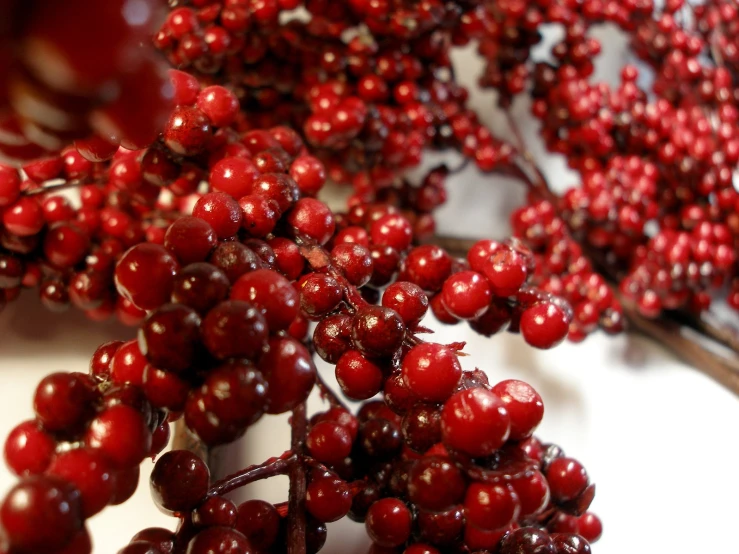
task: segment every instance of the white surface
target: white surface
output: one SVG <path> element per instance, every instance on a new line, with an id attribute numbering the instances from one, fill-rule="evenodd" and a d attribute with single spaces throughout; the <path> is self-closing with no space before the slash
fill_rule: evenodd
<path id="1" fill-rule="evenodd" d="M 732 552 L 734 548 L 731 531 L 736 525 L 736 500 L 739 496 L 739 477 L 732 468 L 739 455 L 739 442 L 735 440 L 735 427 L 739 417 L 739 403 L 736 398 L 696 371 L 680 363 L 658 347 L 641 338 L 626 335 L 611 339 L 599 334 L 578 345 L 564 345 L 552 351 L 538 352 L 526 346 L 518 336 L 504 335 L 487 340 L 468 332 L 464 323 L 434 335 L 439 342 L 468 340 L 465 368 L 479 367 L 489 373 L 492 381 L 518 377 L 533 384 L 544 398 L 546 413 L 537 436 L 548 442 L 555 442 L 584 463 L 598 490 L 592 508 L 604 519 L 604 538 L 593 547 L 596 554 Z M 32 416 L 30 397 L 37 382 L 47 373 L 58 370 L 85 371 L 93 349 L 104 340 L 133 336 L 132 330 L 87 322 L 78 314 L 55 315 L 46 313 L 29 293 L 0 315 L 0 369 L 2 373 L 0 435 L 4 437 L 14 424 Z M 506 221 L 505 214 L 520 200 L 523 191 L 509 181 L 482 179 L 472 169 L 456 179 L 449 189 L 450 201 L 439 213 L 440 231 L 461 236 L 503 236 L 505 231 L 492 223 Z M 154 525 L 174 526 L 174 521 L 158 513 L 149 500 L 146 482 L 152 463 L 143 462 L 142 487 L 127 505 L 107 509 L 90 523 L 98 554 L 114 554 L 138 529 Z M 255 463 L 288 447 L 288 431 L 283 418 L 265 418 L 232 453 L 241 452 L 245 462 Z M 366 542 L 362 527 L 349 521 L 329 526 L 328 554 L 364 554 Z M 284 479 L 260 483 L 251 492 L 272 501 L 284 501 Z M 546 174 L 559 185 L 573 183 L 560 159 L 547 163 Z M 474 103 L 488 119 L 492 117 L 490 94 L 475 97 Z M 0 473 L 0 491 L 5 491 L 15 481 L 4 468 Z M 467 75 L 476 71 L 467 57 L 459 64 Z M 526 105 L 516 104 L 516 115 L 525 114 Z M 536 130 L 527 126 L 525 136 L 533 139 Z"/>

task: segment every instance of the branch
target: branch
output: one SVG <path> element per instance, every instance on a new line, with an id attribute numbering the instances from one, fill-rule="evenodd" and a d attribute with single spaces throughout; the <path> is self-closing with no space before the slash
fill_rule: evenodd
<path id="1" fill-rule="evenodd" d="M 306 533 L 305 500 L 307 482 L 305 469 L 302 463 L 295 463 L 290 466 L 289 475 L 290 481 L 288 505 L 288 529 L 287 554 L 306 554 Z M 294 453 L 302 452 L 307 431 L 306 404 L 302 403 L 293 410 L 291 425 L 292 429 L 291 448 Z"/>

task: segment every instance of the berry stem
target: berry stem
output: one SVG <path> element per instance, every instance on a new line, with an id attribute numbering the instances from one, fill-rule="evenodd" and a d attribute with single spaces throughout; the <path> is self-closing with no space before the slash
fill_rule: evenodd
<path id="1" fill-rule="evenodd" d="M 218 481 L 211 487 L 207 495 L 209 497 L 213 497 L 220 496 L 250 483 L 267 478 L 288 473 L 292 467 L 300 465 L 295 463 L 297 456 L 292 450 L 288 450 L 280 456 L 276 458 L 271 458 L 260 464 L 250 466 L 241 470 Z"/>
<path id="2" fill-rule="evenodd" d="M 305 467 L 299 463 L 290 464 L 289 473 L 290 483 L 288 505 L 288 533 L 287 550 L 288 554 L 306 554 L 306 546 L 305 500 L 307 484 Z M 291 448 L 293 452 L 303 452 L 307 431 L 306 405 L 304 401 L 293 410 L 291 421 Z"/>

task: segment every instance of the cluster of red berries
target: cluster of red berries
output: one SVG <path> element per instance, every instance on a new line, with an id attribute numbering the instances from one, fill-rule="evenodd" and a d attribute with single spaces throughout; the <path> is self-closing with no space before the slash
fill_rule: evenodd
<path id="1" fill-rule="evenodd" d="M 483 372 L 462 370 L 459 345 L 422 341 L 426 313 L 449 325 L 464 321 L 485 337 L 507 329 L 537 348 L 551 348 L 566 338 L 578 342 L 597 329 L 618 333 L 623 327 L 623 312 L 606 277 L 647 317 L 658 317 L 663 309 L 706 310 L 715 291 L 730 286 L 729 304 L 739 309 L 739 195 L 733 181 L 739 157 L 737 9 L 730 0 L 711 0 L 691 9 L 680 0 L 663 3 L 590 0 L 581 2 L 349 0 L 173 0 L 168 10 L 153 0 L 71 0 L 61 13 L 39 0 L 5 3 L 17 24 L 0 31 L 0 152 L 8 162 L 0 167 L 0 306 L 16 298 L 22 289 L 38 287 L 43 304 L 59 312 L 72 304 L 97 321 L 113 316 L 139 329 L 137 341 L 105 343 L 93 355 L 89 373 L 50 374 L 34 395 L 35 419 L 16 426 L 5 444 L 5 460 L 20 479 L 0 506 L 0 553 L 90 554 L 85 519 L 133 494 L 141 460 L 160 453 L 176 420 L 207 448 L 236 440 L 263 415 L 292 411 L 292 450 L 213 484 L 206 460 L 180 449 L 160 456 L 150 481 L 158 508 L 180 520 L 177 532 L 150 528 L 134 536 L 120 554 L 316 553 L 326 540 L 326 523 L 347 517 L 364 522 L 375 553 L 587 554 L 601 531 L 597 517 L 587 511 L 595 491 L 580 463 L 532 436 L 544 413 L 540 396 L 527 384 L 511 379 L 491 386 Z M 432 168 L 418 185 L 405 180 L 403 170 L 419 165 L 425 150 L 456 148 L 482 171 L 518 177 L 530 187 L 527 204 L 512 215 L 513 239 L 477 241 L 461 259 L 433 244 L 433 211 L 446 200 L 447 167 Z M 547 149 L 564 155 L 583 183 L 558 197 L 549 189 L 522 146 L 494 136 L 467 103 L 468 92 L 455 78 L 449 50 L 473 42 L 486 63 L 479 85 L 495 89 L 503 108 L 528 87 Z M 616 87 L 590 81 L 600 44 L 588 31 L 606 21 L 630 34 L 635 55 L 655 71 L 651 89 L 643 88 L 636 68 L 625 66 Z M 252 500 L 237 506 L 223 495 L 245 483 L 279 474 L 291 476 L 290 498 L 282 505 Z M 337 213 L 316 198 L 327 179 L 354 186 L 346 211 Z M 354 416 L 318 377 L 312 353 L 334 366 L 336 383 L 344 397 L 364 403 Z M 531 59 L 546 23 L 565 28 L 547 63 Z M 331 408 L 308 418 L 303 407 L 314 386 L 330 399 Z M 160 11 L 152 48 L 144 46 Z M 60 188 L 78 189 L 78 196 L 57 193 Z M 163 73 L 163 58 L 176 68 Z"/>

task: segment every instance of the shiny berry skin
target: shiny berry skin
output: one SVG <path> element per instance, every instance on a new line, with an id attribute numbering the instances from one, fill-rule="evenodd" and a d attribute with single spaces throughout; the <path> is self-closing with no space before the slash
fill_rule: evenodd
<path id="1" fill-rule="evenodd" d="M 181 155 L 190 156 L 198 154 L 203 151 L 212 137 L 211 123 L 207 116 L 200 110 L 192 107 L 180 106 L 173 110 L 169 120 L 164 128 L 163 138 L 166 145 L 174 152 Z"/>
<path id="2" fill-rule="evenodd" d="M 89 372 L 97 381 L 105 381 L 109 379 L 110 375 L 110 368 L 113 357 L 117 351 L 124 343 L 123 341 L 109 341 L 98 347 L 91 358 Z"/>
<path id="3" fill-rule="evenodd" d="M 210 86 L 202 90 L 197 97 L 197 106 L 208 118 L 213 125 L 217 127 L 228 126 L 233 122 L 237 114 L 239 107 L 239 102 L 235 95 L 223 86 Z"/>
<path id="4" fill-rule="evenodd" d="M 598 541 L 602 534 L 603 529 L 601 521 L 594 513 L 587 512 L 577 519 L 578 533 L 589 542 L 592 543 Z"/>
<path id="5" fill-rule="evenodd" d="M 348 243 L 335 245 L 330 254 L 332 263 L 343 275 L 349 283 L 357 287 L 361 287 L 370 281 L 373 274 L 373 262 L 371 252 L 366 248 L 358 244 Z"/>
<path id="6" fill-rule="evenodd" d="M 449 313 L 461 319 L 474 319 L 479 317 L 488 309 L 491 298 L 490 286 L 485 278 L 479 273 L 472 271 L 462 271 L 449 277 L 445 282 L 442 288 L 441 295 L 442 302 Z"/>
<path id="7" fill-rule="evenodd" d="M 143 243 L 133 247 L 124 254 L 116 265 L 115 276 L 115 284 L 120 294 L 129 300 L 137 307 L 144 310 L 152 310 L 168 301 L 172 291 L 175 277 L 179 269 L 179 265 L 174 257 L 163 246 L 147 243 Z"/>
<path id="8" fill-rule="evenodd" d="M 527 276 L 527 270 L 526 263 L 520 255 L 511 249 L 500 249 L 492 254 L 492 256 L 486 262 L 482 264 L 482 271 L 489 281 L 492 293 L 497 296 L 507 297 L 516 293 L 526 280 Z"/>
<path id="9" fill-rule="evenodd" d="M 311 456 L 320 462 L 331 465 L 341 463 L 351 453 L 352 445 L 352 438 L 348 430 L 338 423 L 333 421 L 318 421 L 310 430 L 307 436 L 306 445 Z"/>
<path id="10" fill-rule="evenodd" d="M 311 273 L 299 281 L 301 308 L 308 316 L 320 316 L 325 315 L 337 308 L 343 298 L 344 292 L 338 281 L 333 277 L 329 275 L 317 273 Z"/>
<path id="11" fill-rule="evenodd" d="M 48 475 L 56 476 L 69 482 L 75 486 L 80 494 L 81 508 L 83 517 L 88 518 L 102 510 L 112 500 L 114 492 L 114 473 L 109 463 L 100 451 L 82 447 L 59 453 L 54 457 L 47 471 Z"/>
<path id="12" fill-rule="evenodd" d="M 25 237 L 37 234 L 44 226 L 44 220 L 42 208 L 36 198 L 30 197 L 21 197 L 12 204 L 5 208 L 2 214 L 2 221 L 5 228 L 13 234 L 19 237 Z"/>
<path id="13" fill-rule="evenodd" d="M 352 495 L 348 484 L 340 478 L 327 476 L 312 479 L 307 488 L 305 502 L 306 509 L 313 517 L 322 522 L 332 522 L 343 518 L 350 510 L 352 503 Z"/>
<path id="14" fill-rule="evenodd" d="M 97 398 L 97 391 L 92 387 L 90 379 L 87 375 L 78 373 L 54 373 L 47 376 L 40 382 L 35 391 L 33 404 L 37 419 L 49 431 L 77 431 L 91 416 L 94 410 L 94 403 Z"/>
<path id="15" fill-rule="evenodd" d="M 84 231 L 74 224 L 62 223 L 58 223 L 49 229 L 44 237 L 43 249 L 47 259 L 54 265 L 60 268 L 68 268 L 74 266 L 84 259 L 89 247 L 89 237 Z"/>
<path id="16" fill-rule="evenodd" d="M 507 526 L 517 518 L 520 510 L 518 498 L 514 491 L 504 484 L 496 483 L 471 483 L 466 492 L 464 502 L 466 521 L 480 529 L 489 531 L 501 529 Z"/>
<path id="17" fill-rule="evenodd" d="M 461 472 L 449 461 L 433 456 L 421 458 L 415 462 L 410 472 L 408 480 L 408 489 L 410 500 L 421 509 L 433 512 L 442 512 L 450 509 L 463 499 L 466 484 Z"/>
<path id="18" fill-rule="evenodd" d="M 315 196 L 322 188 L 326 180 L 326 172 L 322 163 L 315 157 L 308 155 L 301 155 L 294 159 L 289 169 L 290 176 L 294 179 L 298 186 L 302 195 L 307 196 Z"/>
<path id="19" fill-rule="evenodd" d="M 256 554 L 256 551 L 252 549 L 246 537 L 238 531 L 227 527 L 216 526 L 207 528 L 199 532 L 188 544 L 186 554 L 208 554 L 212 553 L 225 554 Z"/>
<path id="20" fill-rule="evenodd" d="M 410 512 L 403 502 L 394 498 L 386 498 L 376 502 L 370 507 L 365 520 L 365 527 L 370 538 L 376 543 L 381 546 L 390 548 L 400 546 L 408 540 L 411 532 L 412 517 Z"/>
<path id="21" fill-rule="evenodd" d="M 249 236 L 257 238 L 262 238 L 272 233 L 280 217 L 280 211 L 277 203 L 269 199 L 254 195 L 247 195 L 241 197 L 238 202 L 242 215 L 242 227 Z"/>
<path id="22" fill-rule="evenodd" d="M 274 414 L 283 413 L 292 409 L 306 399 L 313 387 L 316 377 L 316 369 L 309 351 L 302 343 L 290 338 L 274 338 L 269 341 L 268 350 L 259 361 L 258 368 L 263 373 L 268 385 L 267 406 L 266 413 Z"/>
<path id="23" fill-rule="evenodd" d="M 50 476 L 36 476 L 25 478 L 16 484 L 7 494 L 0 509 L 0 520 L 8 545 L 16 552 L 52 552 L 65 546 L 71 541 L 76 532 L 81 529 L 83 522 L 80 503 L 80 495 L 73 485 L 59 478 Z"/>
<path id="24" fill-rule="evenodd" d="M 325 245 L 333 235 L 335 228 L 335 223 L 333 214 L 326 204 L 318 200 L 311 198 L 303 198 L 297 202 L 287 216 L 287 222 L 291 230 L 295 237 L 305 241 L 309 244 L 315 243 L 321 245 Z"/>
<path id="25" fill-rule="evenodd" d="M 216 163 L 211 169 L 209 181 L 213 190 L 219 193 L 224 193 L 235 199 L 251 194 L 253 184 L 260 175 L 259 171 L 252 161 L 241 157 L 226 157 Z"/>
<path id="26" fill-rule="evenodd" d="M 43 430 L 38 422 L 31 420 L 17 425 L 9 434 L 4 443 L 4 458 L 6 463 L 15 474 L 22 477 L 41 474 L 45 471 L 52 459 L 56 446 L 56 442 L 53 437 Z"/>
<path id="27" fill-rule="evenodd" d="M 229 300 L 221 303 L 212 308 L 202 320 L 201 329 L 201 336 L 203 343 L 210 353 L 218 359 L 223 360 L 233 357 L 258 358 L 267 344 L 268 330 L 266 321 L 260 310 L 250 303 L 237 300 Z"/>
<path id="28" fill-rule="evenodd" d="M 232 299 L 249 302 L 261 309 L 271 331 L 287 329 L 299 313 L 299 294 L 287 279 L 275 271 L 267 269 L 260 269 L 242 275 L 233 285 L 230 295 Z"/>
<path id="29" fill-rule="evenodd" d="M 218 237 L 209 223 L 200 218 L 188 216 L 182 216 L 169 226 L 164 237 L 164 245 L 177 259 L 182 265 L 205 261 L 216 246 Z"/>
<path id="30" fill-rule="evenodd" d="M 492 392 L 497 395 L 505 405 L 511 420 L 511 429 L 509 439 L 519 441 L 529 437 L 534 431 L 543 418 L 544 410 L 543 402 L 539 394 L 527 383 L 517 380 L 506 380 L 497 384 L 492 388 Z"/>
<path id="31" fill-rule="evenodd" d="M 510 430 L 510 417 L 501 399 L 491 392 L 482 388 L 474 388 L 458 392 L 446 401 L 442 410 L 441 422 L 443 443 L 449 448 L 460 451 L 474 457 L 488 456 L 494 453 L 507 440 Z"/>
<path id="32" fill-rule="evenodd" d="M 435 343 L 423 343 L 413 347 L 403 358 L 401 369 L 404 382 L 413 395 L 424 401 L 433 402 L 444 402 L 456 389 L 463 370 L 455 352 L 449 348 Z"/>
<path id="33" fill-rule="evenodd" d="M 255 251 L 240 242 L 223 242 L 218 245 L 208 261 L 211 264 L 215 266 L 225 274 L 230 283 L 234 283 L 242 275 L 250 271 L 263 267 L 263 263 Z"/>
<path id="34" fill-rule="evenodd" d="M 219 239 L 227 238 L 235 235 L 238 231 L 242 224 L 243 216 L 241 208 L 236 200 L 229 194 L 221 192 L 211 192 L 204 195 L 198 200 L 193 208 L 193 216 L 207 222 L 211 227 Z"/>
<path id="35" fill-rule="evenodd" d="M 181 304 L 166 304 L 149 314 L 139 330 L 138 344 L 142 352 L 153 365 L 164 370 L 177 371 L 185 370 L 193 364 L 200 332 L 201 319 L 195 310 Z"/>
<path id="36" fill-rule="evenodd" d="M 194 524 L 199 527 L 221 526 L 232 527 L 236 524 L 237 512 L 236 505 L 230 500 L 226 498 L 218 496 L 214 496 L 207 499 L 193 511 L 192 518 Z"/>
<path id="37" fill-rule="evenodd" d="M 121 385 L 129 383 L 138 387 L 142 385 L 144 371 L 147 365 L 147 361 L 139 346 L 139 342 L 135 340 L 130 340 L 119 347 L 113 356 L 110 365 L 110 378 L 113 383 Z"/>
<path id="38" fill-rule="evenodd" d="M 429 304 L 428 298 L 419 286 L 409 282 L 401 281 L 392 284 L 385 289 L 382 298 L 382 305 L 396 311 L 408 327 L 419 322 L 427 312 Z"/>
<path id="39" fill-rule="evenodd" d="M 569 319 L 563 309 L 554 304 L 546 302 L 540 302 L 522 311 L 520 323 L 520 330 L 523 337 L 528 344 L 537 348 L 544 349 L 552 348 L 562 342 L 566 336 L 569 328 Z"/>
<path id="40" fill-rule="evenodd" d="M 290 280 L 297 279 L 302 273 L 306 263 L 305 259 L 301 253 L 301 250 L 295 242 L 289 239 L 280 237 L 274 237 L 268 240 L 268 244 L 274 252 L 276 260 L 275 264 L 277 270 Z"/>
<path id="41" fill-rule="evenodd" d="M 203 262 L 188 265 L 179 271 L 174 281 L 171 297 L 172 302 L 185 305 L 195 310 L 198 314 L 203 315 L 216 305 L 227 298 L 230 290 L 230 283 L 228 278 L 222 270 L 212 264 Z"/>
<path id="42" fill-rule="evenodd" d="M 520 518 L 525 518 L 539 513 L 545 509 L 549 502 L 550 496 L 547 480 L 541 472 L 536 471 L 529 475 L 525 475 L 510 481 L 510 484 L 518 497 L 520 505 Z"/>
<path id="43" fill-rule="evenodd" d="M 125 404 L 117 404 L 102 411 L 92 420 L 84 438 L 85 442 L 89 447 L 97 449 L 107 458 L 116 469 L 127 469 L 140 463 L 150 450 L 152 437 L 144 419 L 140 412 Z"/>
<path id="44" fill-rule="evenodd" d="M 534 527 L 521 527 L 506 535 L 503 539 L 500 545 L 500 554 L 518 554 L 524 552 L 532 554 L 557 554 L 550 538 L 546 532 Z"/>
<path id="45" fill-rule="evenodd" d="M 440 247 L 432 245 L 424 245 L 411 250 L 403 263 L 401 278 L 417 285 L 424 290 L 434 292 L 440 290 L 445 281 L 452 272 L 452 261 L 450 256 Z"/>
<path id="46" fill-rule="evenodd" d="M 561 457 L 554 460 L 548 465 L 545 472 L 553 501 L 560 503 L 575 499 L 584 491 L 589 482 L 588 476 L 583 466 L 577 461 L 571 458 Z"/>
<path id="47" fill-rule="evenodd" d="M 584 538 L 578 534 L 558 533 L 553 533 L 551 536 L 552 543 L 556 553 L 571 554 L 591 554 L 592 551 L 589 542 Z"/>
<path id="48" fill-rule="evenodd" d="M 412 228 L 410 223 L 406 218 L 399 214 L 387 214 L 372 223 L 369 231 L 372 242 L 377 245 L 384 246 L 389 246 L 400 252 L 404 251 L 410 246 L 412 239 Z"/>
<path id="49" fill-rule="evenodd" d="M 197 506 L 208 491 L 210 476 L 210 472 L 207 466 L 201 459 L 191 452 L 184 450 L 172 450 L 159 457 L 150 476 L 150 491 L 158 508 L 168 514 L 186 512 L 191 510 Z"/>
<path id="50" fill-rule="evenodd" d="M 378 306 L 366 306 L 358 309 L 353 318 L 351 336 L 355 347 L 367 356 L 376 357 L 391 355 L 400 347 L 405 336 L 405 326 L 397 312 L 390 309 Z"/>
<path id="51" fill-rule="evenodd" d="M 246 501 L 237 507 L 237 519 L 235 528 L 246 536 L 252 546 L 260 551 L 268 550 L 275 542 L 278 536 L 281 518 L 276 508 L 271 504 L 262 500 L 255 499 Z"/>
<path id="52" fill-rule="evenodd" d="M 337 381 L 344 395 L 353 400 L 366 400 L 376 395 L 381 390 L 383 382 L 383 372 L 380 366 L 368 359 L 357 350 L 349 350 L 343 354 L 336 364 L 335 372 Z"/>

